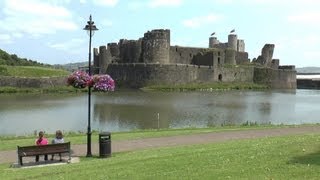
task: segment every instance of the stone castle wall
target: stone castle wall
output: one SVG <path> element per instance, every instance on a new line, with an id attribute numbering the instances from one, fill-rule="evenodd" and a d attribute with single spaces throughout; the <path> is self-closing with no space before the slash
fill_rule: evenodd
<path id="1" fill-rule="evenodd" d="M 175 46 L 171 46 L 170 49 L 170 63 L 191 64 L 194 57 L 195 56 L 200 53 L 205 52 L 207 48 L 199 48 L 187 47 Z"/>
<path id="2" fill-rule="evenodd" d="M 204 66 L 181 64 L 153 64 L 137 63 L 115 64 L 117 63 L 109 65 L 106 73 L 111 75 L 116 81 L 121 86 L 132 88 L 139 88 L 150 85 L 174 85 L 192 83 L 202 83 L 225 82 L 244 82 L 262 84 L 267 85 L 274 89 L 296 89 L 296 71 L 287 69 L 275 69 L 249 66 L 229 67 L 225 67 L 213 68 L 209 66 Z"/>
<path id="3" fill-rule="evenodd" d="M 127 64 L 110 64 L 106 72 L 114 78 L 116 82 L 123 86 L 133 88 L 138 88 L 149 85 L 155 85 L 159 84 L 166 85 L 173 85 L 191 83 L 209 83 L 222 81 L 223 82 L 253 82 L 254 67 L 220 68 L 214 69 L 207 66 L 201 66 L 181 64 L 160 64 L 130 63 Z"/>
<path id="4" fill-rule="evenodd" d="M 268 85 L 272 88 L 277 89 L 296 89 L 297 85 L 296 78 L 296 72 L 295 70 L 287 69 L 278 69 L 264 68 L 260 68 L 256 67 L 254 70 L 253 82 L 260 84 L 264 84 Z"/>
<path id="5" fill-rule="evenodd" d="M 141 61 L 141 40 L 126 40 L 122 39 L 119 43 L 119 53 L 116 49 L 116 46 L 113 46 L 113 48 L 110 48 L 111 54 L 114 58 L 115 57 L 119 56 L 120 59 L 119 62 L 124 63 L 136 63 Z"/>

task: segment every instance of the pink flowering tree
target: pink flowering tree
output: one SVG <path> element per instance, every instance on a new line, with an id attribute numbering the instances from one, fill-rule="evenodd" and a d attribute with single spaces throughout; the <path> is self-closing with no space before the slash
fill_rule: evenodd
<path id="1" fill-rule="evenodd" d="M 72 86 L 75 88 L 84 88 L 89 86 L 94 88 L 93 89 L 93 90 L 98 91 L 114 91 L 115 87 L 115 83 L 111 76 L 107 75 L 108 74 L 99 75 L 89 76 L 89 74 L 84 71 L 81 71 L 79 70 L 74 72 L 70 75 L 69 76 L 67 80 L 67 84 Z"/>

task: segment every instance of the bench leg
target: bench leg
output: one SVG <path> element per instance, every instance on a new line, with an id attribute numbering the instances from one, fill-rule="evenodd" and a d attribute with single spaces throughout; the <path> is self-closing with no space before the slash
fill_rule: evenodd
<path id="1" fill-rule="evenodd" d="M 69 154 L 68 162 L 71 163 L 71 152 L 69 151 L 68 155 Z"/>
<path id="2" fill-rule="evenodd" d="M 59 153 L 60 161 L 62 161 L 62 158 L 61 153 Z"/>
<path id="3" fill-rule="evenodd" d="M 23 165 L 22 156 L 19 156 L 19 163 L 22 167 Z"/>

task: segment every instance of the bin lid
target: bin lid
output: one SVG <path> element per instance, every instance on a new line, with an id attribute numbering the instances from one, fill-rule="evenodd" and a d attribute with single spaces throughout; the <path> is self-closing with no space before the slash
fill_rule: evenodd
<path id="1" fill-rule="evenodd" d="M 112 132 L 102 132 L 98 134 L 101 136 L 108 136 L 109 135 L 110 137 L 111 133 Z"/>

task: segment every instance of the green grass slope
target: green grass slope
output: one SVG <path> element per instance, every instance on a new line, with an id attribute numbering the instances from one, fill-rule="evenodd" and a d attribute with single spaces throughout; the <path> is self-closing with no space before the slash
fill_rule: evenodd
<path id="1" fill-rule="evenodd" d="M 67 71 L 62 69 L 55 69 L 47 67 L 29 66 L 14 66 L 0 65 L 0 76 L 5 76 L 24 77 L 49 77 L 62 76 L 66 76 L 70 74 L 71 73 Z"/>

